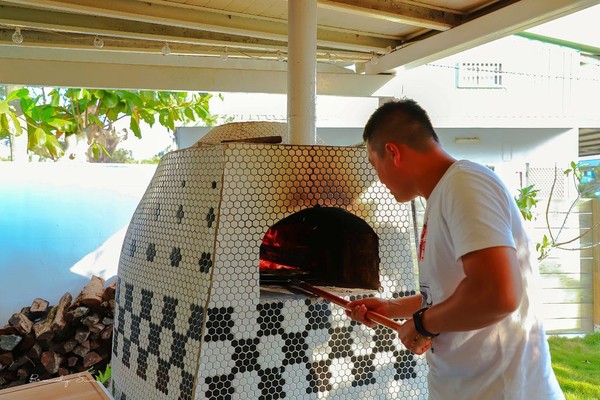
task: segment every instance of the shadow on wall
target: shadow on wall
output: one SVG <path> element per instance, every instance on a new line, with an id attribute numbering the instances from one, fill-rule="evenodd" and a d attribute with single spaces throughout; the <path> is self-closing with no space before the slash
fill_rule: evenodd
<path id="1" fill-rule="evenodd" d="M 128 224 L 156 169 L 156 165 L 140 165 L 45 163 L 26 164 L 0 163 L 0 261 L 0 325 L 4 325 L 13 313 L 20 311 L 22 307 L 29 306 L 34 298 L 41 297 L 55 305 L 66 291 L 76 296 L 93 274 L 107 279 L 116 274 L 122 242 Z"/>

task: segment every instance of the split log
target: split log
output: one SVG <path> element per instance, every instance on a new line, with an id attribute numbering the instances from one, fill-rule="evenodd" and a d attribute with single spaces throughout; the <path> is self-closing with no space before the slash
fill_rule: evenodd
<path id="1" fill-rule="evenodd" d="M 27 355 L 30 359 L 34 360 L 38 360 L 41 356 L 42 352 L 42 349 L 39 343 L 35 343 L 29 350 L 27 353 Z"/>
<path id="2" fill-rule="evenodd" d="M 61 363 L 63 359 L 59 354 L 53 351 L 47 351 L 43 352 L 40 358 L 40 361 L 48 373 L 53 374 L 57 373 Z"/>
<path id="3" fill-rule="evenodd" d="M 86 306 L 92 309 L 96 309 L 99 308 L 102 301 L 102 297 L 104 290 L 104 279 L 94 275 L 89 282 L 75 299 L 71 307 L 74 308 L 78 307 L 82 305 Z"/>
<path id="4" fill-rule="evenodd" d="M 74 349 L 73 349 L 72 353 L 73 353 L 83 358 L 84 358 L 86 354 L 90 351 L 90 342 L 86 340 Z"/>
<path id="5" fill-rule="evenodd" d="M 35 318 L 39 318 L 43 316 L 48 311 L 49 303 L 49 302 L 45 300 L 40 298 L 35 298 L 30 307 L 30 312 L 32 317 Z"/>
<path id="6" fill-rule="evenodd" d="M 103 302 L 104 302 L 115 299 L 116 287 L 116 281 L 114 281 L 104 289 L 102 297 Z"/>
<path id="7" fill-rule="evenodd" d="M 60 353 L 65 354 L 72 352 L 73 350 L 79 343 L 74 337 L 63 342 L 58 348 Z"/>
<path id="8" fill-rule="evenodd" d="M 84 357 L 83 365 L 86 369 L 94 365 L 103 360 L 102 355 L 101 357 L 98 353 L 91 351 Z"/>
<path id="9" fill-rule="evenodd" d="M 0 353 L 0 365 L 4 366 L 8 366 L 11 365 L 14 360 L 14 358 L 12 352 L 2 352 L 4 353 Z"/>
<path id="10" fill-rule="evenodd" d="M 78 328 L 74 337 L 75 339 L 78 343 L 82 343 L 86 341 L 88 338 L 90 334 L 90 332 L 88 328 L 82 327 L 83 328 Z"/>
<path id="11" fill-rule="evenodd" d="M 11 371 L 15 371 L 19 369 L 21 367 L 29 363 L 31 363 L 31 361 L 27 356 L 23 355 L 13 361 L 13 363 L 7 368 Z"/>
<path id="12" fill-rule="evenodd" d="M 9 320 L 9 325 L 16 329 L 17 332 L 21 335 L 27 335 L 31 331 L 33 324 L 24 314 L 20 313 L 14 313 Z"/>
<path id="13" fill-rule="evenodd" d="M 31 368 L 26 367 L 22 367 L 17 370 L 17 376 L 19 380 L 27 380 L 31 374 Z"/>
<path id="14" fill-rule="evenodd" d="M 51 307 L 47 315 L 44 319 L 37 322 L 33 325 L 33 330 L 35 334 L 35 338 L 39 340 L 51 340 L 55 333 L 52 330 L 52 326 L 57 309 L 57 307 Z"/>
<path id="15" fill-rule="evenodd" d="M 69 311 L 67 312 L 66 317 L 67 321 L 71 322 L 73 321 L 77 321 L 79 320 L 89 313 L 90 309 L 87 307 L 81 306 L 74 309 L 73 310 L 73 306 L 71 306 Z"/>
<path id="16" fill-rule="evenodd" d="M 80 358 L 76 356 L 72 356 L 67 359 L 67 365 L 72 368 L 73 367 L 78 363 L 79 359 Z"/>
<path id="17" fill-rule="evenodd" d="M 105 329 L 105 325 L 101 323 L 96 323 L 96 324 L 89 326 L 89 330 L 92 334 L 97 333 L 99 333 Z"/>
<path id="18" fill-rule="evenodd" d="M 104 340 L 106 341 L 112 338 L 113 325 L 109 325 L 111 326 L 108 326 L 102 331 L 100 337 Z"/>
<path id="19" fill-rule="evenodd" d="M 59 334 L 63 333 L 67 325 L 66 317 L 66 313 L 71 304 L 72 298 L 71 294 L 67 292 L 61 298 L 56 308 L 55 316 L 52 323 L 52 332 Z"/>
<path id="20" fill-rule="evenodd" d="M 90 350 L 96 350 L 102 346 L 102 341 L 99 339 L 92 339 L 94 340 L 90 340 Z"/>
<path id="21" fill-rule="evenodd" d="M 90 327 L 100 322 L 100 316 L 96 313 L 92 313 L 81 320 L 81 323 L 89 327 Z"/>
<path id="22" fill-rule="evenodd" d="M 9 325 L 7 325 L 2 328 L 0 328 L 0 336 L 17 334 L 17 332 L 15 328 Z"/>
<path id="23" fill-rule="evenodd" d="M 21 336 L 13 334 L 9 335 L 4 335 L 0 336 L 0 350 L 7 351 L 11 351 L 21 342 L 22 338 Z"/>
<path id="24" fill-rule="evenodd" d="M 28 352 L 37 342 L 33 335 L 34 334 L 28 334 L 30 335 L 23 336 L 21 341 L 18 345 L 14 350 L 13 352 L 18 355 L 24 354 Z"/>

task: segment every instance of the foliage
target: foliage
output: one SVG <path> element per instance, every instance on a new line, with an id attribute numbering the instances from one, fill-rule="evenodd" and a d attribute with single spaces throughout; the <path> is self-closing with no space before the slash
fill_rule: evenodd
<path id="1" fill-rule="evenodd" d="M 96 381 L 97 381 L 106 387 L 110 381 L 112 375 L 112 371 L 110 365 L 111 364 L 107 364 L 104 372 L 100 371 L 98 371 L 96 377 L 95 376 Z"/>
<path id="2" fill-rule="evenodd" d="M 600 333 L 595 333 L 580 337 L 570 338 L 555 336 L 549 338 L 549 345 L 552 358 L 552 363 L 554 371 L 567 400 L 577 400 L 600 399 Z"/>
<path id="3" fill-rule="evenodd" d="M 65 151 L 70 145 L 69 138 L 86 139 L 88 159 L 99 159 L 103 153 L 108 158 L 120 139 L 114 131 L 114 122 L 124 118 L 129 118 L 129 130 L 139 138 L 143 136 L 139 125 L 142 121 L 152 126 L 157 122 L 171 131 L 175 130 L 177 124 L 201 121 L 210 126 L 217 120 L 210 114 L 208 102 L 212 95 L 205 93 L 167 92 L 161 91 L 85 89 L 77 88 L 55 88 L 50 90 L 43 88 L 22 88 L 8 93 L 4 99 L 0 101 L 0 139 L 27 133 L 28 139 L 28 151 L 56 161 L 65 155 Z"/>
<path id="4" fill-rule="evenodd" d="M 585 168 L 586 166 L 571 162 L 569 168 L 563 171 L 564 175 L 572 177 L 574 185 L 577 191 L 577 195 L 564 215 L 563 221 L 557 230 L 551 228 L 549 217 L 551 203 L 554 193 L 555 186 L 557 181 L 558 169 L 555 167 L 555 174 L 546 206 L 545 215 L 547 234 L 543 235 L 541 242 L 536 243 L 536 250 L 539 253 L 538 260 L 542 260 L 547 257 L 552 249 L 557 248 L 564 250 L 581 250 L 599 245 L 600 243 L 595 243 L 590 246 L 585 247 L 573 248 L 567 247 L 572 243 L 591 233 L 597 226 L 593 226 L 583 231 L 583 233 L 575 237 L 564 240 L 560 238 L 563 231 L 568 217 L 579 199 L 583 197 L 594 197 L 589 195 L 589 190 L 598 191 L 593 185 L 582 186 L 582 182 L 587 183 L 585 178 L 587 174 Z M 523 216 L 527 221 L 533 218 L 532 210 L 537 204 L 537 198 L 538 190 L 534 189 L 534 185 L 530 185 L 520 190 L 519 195 L 515 199 Z M 586 192 L 582 192 L 582 188 L 586 188 Z"/>
<path id="5" fill-rule="evenodd" d="M 515 197 L 516 202 L 522 215 L 525 220 L 530 221 L 532 220 L 532 210 L 537 204 L 537 196 L 540 190 L 534 189 L 534 185 L 530 185 L 519 190 L 519 195 Z"/>

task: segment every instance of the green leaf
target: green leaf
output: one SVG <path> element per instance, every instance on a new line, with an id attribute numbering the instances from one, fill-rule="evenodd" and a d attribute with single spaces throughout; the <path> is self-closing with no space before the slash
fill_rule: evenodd
<path id="1" fill-rule="evenodd" d="M 67 129 L 71 128 L 74 123 L 71 121 L 66 120 L 58 118 L 54 118 L 47 121 L 45 122 L 49 125 L 62 131 L 69 130 Z"/>
<path id="2" fill-rule="evenodd" d="M 7 102 L 9 102 L 18 98 L 21 99 L 29 94 L 29 90 L 26 88 L 23 88 L 10 92 L 5 100 Z"/>
<path id="3" fill-rule="evenodd" d="M 48 151 L 53 159 L 55 160 L 63 156 L 64 155 L 64 151 L 57 138 L 53 135 L 47 135 L 46 140 L 45 146 Z"/>
<path id="4" fill-rule="evenodd" d="M 54 90 L 50 92 L 51 101 L 51 105 L 54 107 L 58 107 L 60 104 L 61 98 L 60 93 L 58 90 Z"/>
<path id="5" fill-rule="evenodd" d="M 184 111 L 185 116 L 191 121 L 194 121 L 195 119 L 195 115 L 192 109 L 190 108 L 185 108 Z"/>
<path id="6" fill-rule="evenodd" d="M 4 138 L 10 136 L 10 128 L 8 123 L 8 119 L 6 115 L 7 114 L 0 114 L 0 138 Z"/>
<path id="7" fill-rule="evenodd" d="M 35 107 L 35 103 L 33 99 L 26 97 L 25 98 L 21 98 L 20 103 L 21 109 L 23 113 L 27 115 L 31 115 L 31 110 Z"/>
<path id="8" fill-rule="evenodd" d="M 22 134 L 22 128 L 17 116 L 13 113 L 11 113 L 9 114 L 12 120 L 14 129 L 15 131 L 15 136 L 18 136 Z"/>
<path id="9" fill-rule="evenodd" d="M 116 107 L 119 102 L 119 99 L 116 94 L 108 92 L 103 99 L 103 104 L 108 108 L 112 108 Z"/>
<path id="10" fill-rule="evenodd" d="M 41 120 L 42 122 L 46 122 L 55 115 L 55 111 L 54 107 L 50 106 L 45 106 L 47 107 L 44 107 L 42 112 L 41 115 Z"/>
<path id="11" fill-rule="evenodd" d="M 108 119 L 112 121 L 116 121 L 118 119 L 119 113 L 116 109 L 111 109 L 107 111 L 106 115 Z"/>
<path id="12" fill-rule="evenodd" d="M 33 107 L 31 110 L 31 117 L 34 121 L 38 122 L 42 121 L 42 108 L 40 107 Z"/>
<path id="13" fill-rule="evenodd" d="M 88 123 L 97 125 L 97 126 L 101 127 L 105 126 L 104 125 L 97 115 L 93 114 L 88 114 L 87 119 L 88 117 Z"/>
<path id="14" fill-rule="evenodd" d="M 139 118 L 135 118 L 133 116 L 130 121 L 130 128 L 134 133 L 136 137 L 140 138 L 142 137 L 140 128 L 139 123 Z"/>
<path id="15" fill-rule="evenodd" d="M 204 120 L 208 118 L 209 114 L 209 112 L 200 104 L 196 106 L 195 110 L 199 117 Z"/>
<path id="16" fill-rule="evenodd" d="M 92 154 L 95 160 L 99 158 L 99 152 L 98 145 L 96 142 L 91 145 Z"/>
<path id="17" fill-rule="evenodd" d="M 31 148 L 44 145 L 46 141 L 46 133 L 43 128 L 37 127 L 33 132 L 33 133 L 29 139 L 29 145 Z"/>
<path id="18" fill-rule="evenodd" d="M 100 99 L 103 99 L 106 93 L 106 91 L 104 90 L 94 90 L 93 92 L 94 96 Z"/>
<path id="19" fill-rule="evenodd" d="M 1 101 L 0 104 L 0 114 L 4 115 L 10 112 L 10 108 L 8 102 L 6 101 Z"/>

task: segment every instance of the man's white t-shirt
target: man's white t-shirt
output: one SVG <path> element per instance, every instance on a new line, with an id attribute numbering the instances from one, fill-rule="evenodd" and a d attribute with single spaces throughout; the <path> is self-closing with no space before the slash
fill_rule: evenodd
<path id="1" fill-rule="evenodd" d="M 499 322 L 483 329 L 465 332 L 442 333 L 433 340 L 433 349 L 426 353 L 429 366 L 429 400 L 486 400 L 490 399 L 541 400 L 564 399 L 552 369 L 546 336 L 535 311 L 537 273 L 532 268 L 528 238 L 523 226 L 521 215 L 514 200 L 504 185 L 490 169 L 464 159 L 453 164 L 438 183 L 428 199 L 419 249 L 419 280 L 424 306 L 431 306 L 442 302 L 453 294 L 464 275 L 461 257 L 468 253 L 489 247 L 506 246 L 516 248 L 523 282 L 524 294 L 519 308 L 511 315 Z"/>

